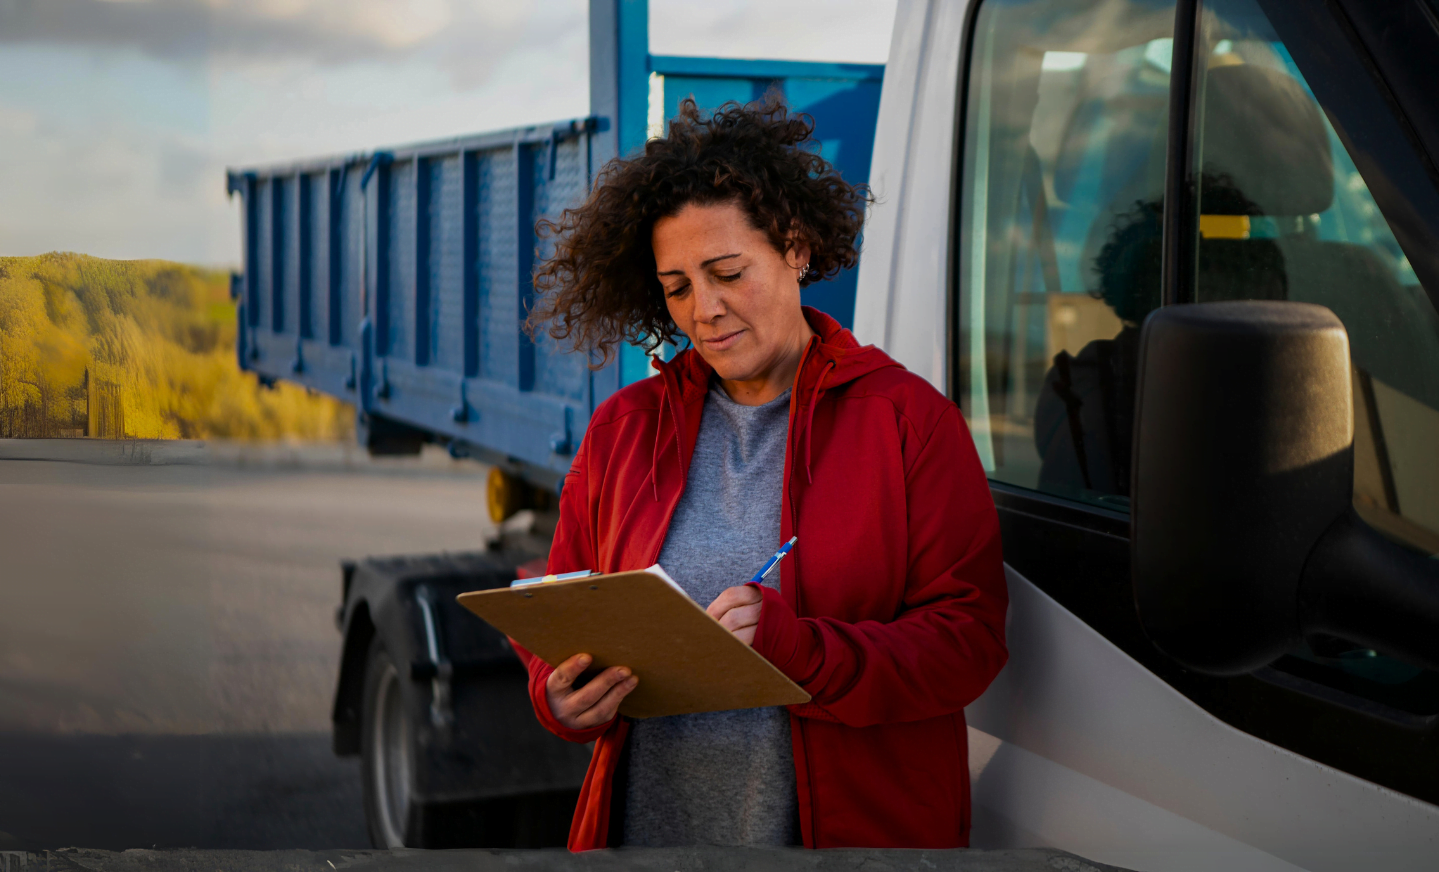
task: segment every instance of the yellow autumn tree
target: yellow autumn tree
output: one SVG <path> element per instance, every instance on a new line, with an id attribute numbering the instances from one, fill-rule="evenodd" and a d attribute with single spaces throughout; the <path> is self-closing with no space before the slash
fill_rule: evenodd
<path id="1" fill-rule="evenodd" d="M 85 436 L 88 407 L 94 405 L 97 387 L 115 399 L 123 431 L 115 434 L 131 438 L 345 439 L 353 432 L 353 410 L 342 402 L 285 383 L 268 390 L 237 366 L 235 354 L 236 318 L 227 273 L 162 261 L 110 261 L 67 252 L 24 258 L 0 258 L 0 436 Z"/>

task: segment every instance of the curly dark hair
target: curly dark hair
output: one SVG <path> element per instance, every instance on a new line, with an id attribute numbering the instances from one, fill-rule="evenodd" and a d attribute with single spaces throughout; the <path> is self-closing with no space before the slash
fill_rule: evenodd
<path id="1" fill-rule="evenodd" d="M 535 271 L 534 286 L 541 296 L 524 325 L 532 336 L 547 322 L 549 335 L 576 348 L 601 352 L 601 365 L 611 359 L 620 340 L 641 345 L 648 353 L 681 335 L 667 311 L 651 245 L 653 224 L 691 204 L 737 203 L 781 254 L 802 243 L 810 248 L 809 271 L 802 284 L 829 278 L 859 262 L 858 242 L 866 205 L 873 199 L 867 186 L 848 183 L 818 152 L 812 117 L 791 113 L 776 95 L 754 104 L 726 103 L 706 118 L 691 97 L 684 100 L 665 137 L 648 141 L 640 155 L 607 163 L 585 203 L 564 212 L 558 223 L 542 219 L 537 226 L 542 236 L 555 238 L 554 253 Z"/>
<path id="2" fill-rule="evenodd" d="M 1131 326 L 1139 325 L 1148 314 L 1160 306 L 1162 218 L 1162 201 L 1136 201 L 1130 210 L 1117 216 L 1110 228 L 1110 234 L 1094 260 L 1094 270 L 1098 277 L 1098 287 L 1090 292 L 1090 296 L 1107 302 L 1121 322 Z"/>
<path id="3" fill-rule="evenodd" d="M 1130 210 L 1115 217 L 1107 239 L 1095 259 L 1094 268 L 1100 283 L 1089 295 L 1106 302 L 1125 325 L 1137 326 L 1161 304 L 1163 209 L 1161 200 L 1135 201 Z M 1224 242 L 1200 246 L 1198 253 L 1200 286 L 1205 288 L 1205 299 L 1227 299 L 1242 291 L 1246 298 L 1284 299 L 1287 292 L 1283 256 L 1273 240 L 1255 239 L 1237 248 L 1222 249 Z M 1209 171 L 1201 172 L 1201 201 L 1207 215 L 1262 215 L 1262 210 L 1245 196 L 1229 174 Z M 1233 277 L 1244 275 L 1246 280 L 1236 284 Z"/>

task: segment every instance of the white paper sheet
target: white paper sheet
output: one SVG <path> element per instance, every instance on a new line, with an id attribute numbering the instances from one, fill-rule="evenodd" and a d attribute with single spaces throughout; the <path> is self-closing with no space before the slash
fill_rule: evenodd
<path id="1" fill-rule="evenodd" d="M 668 574 L 660 564 L 657 563 L 643 571 L 657 575 L 677 590 L 689 597 L 688 593 Z"/>

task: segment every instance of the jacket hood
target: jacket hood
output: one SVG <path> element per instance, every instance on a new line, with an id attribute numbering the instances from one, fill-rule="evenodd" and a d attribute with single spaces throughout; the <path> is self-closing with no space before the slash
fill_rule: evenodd
<path id="1" fill-rule="evenodd" d="M 806 346 L 791 394 L 789 426 L 790 449 L 800 448 L 807 481 L 812 481 L 810 469 L 810 433 L 815 408 L 824 392 L 841 386 L 881 369 L 902 366 L 877 347 L 860 345 L 851 332 L 823 311 L 804 306 L 803 313 L 815 335 Z M 714 370 L 694 348 L 687 348 L 670 361 L 654 361 L 665 384 L 663 403 L 672 423 L 681 470 L 687 470 L 699 424 L 698 412 L 707 393 Z M 661 446 L 662 439 L 656 439 L 653 461 L 656 470 L 652 482 L 658 479 L 658 457 L 669 448 Z M 793 469 L 792 463 L 787 460 L 787 469 Z"/>

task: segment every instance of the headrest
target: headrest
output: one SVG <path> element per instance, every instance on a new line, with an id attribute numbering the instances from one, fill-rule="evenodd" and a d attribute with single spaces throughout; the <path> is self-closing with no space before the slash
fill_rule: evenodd
<path id="1" fill-rule="evenodd" d="M 1210 68 L 1205 86 L 1201 210 L 1205 214 L 1269 215 L 1274 216 L 1306 215 L 1325 211 L 1333 200 L 1334 181 L 1330 144 L 1324 123 L 1316 104 L 1297 80 L 1281 71 L 1246 64 Z"/>

